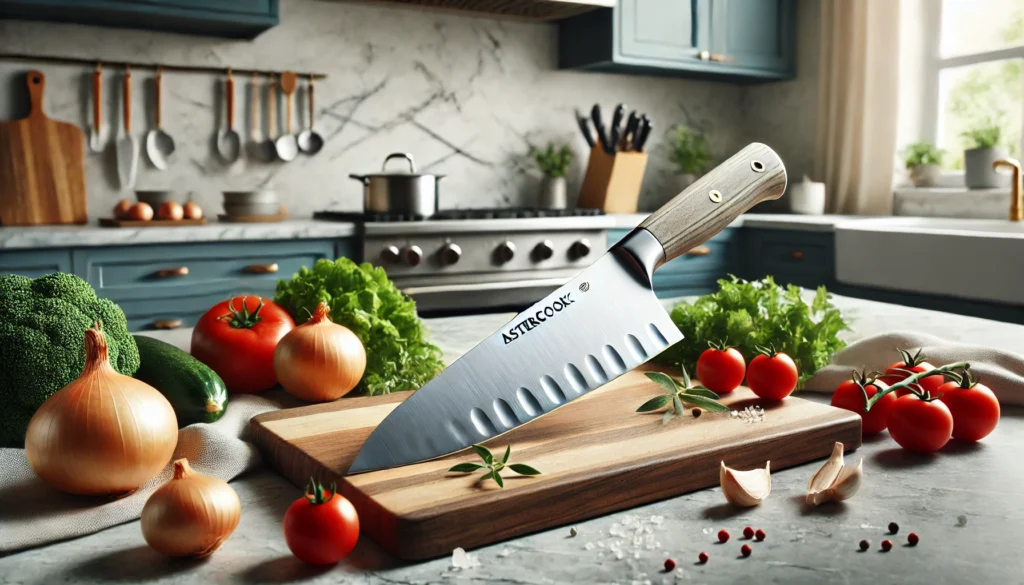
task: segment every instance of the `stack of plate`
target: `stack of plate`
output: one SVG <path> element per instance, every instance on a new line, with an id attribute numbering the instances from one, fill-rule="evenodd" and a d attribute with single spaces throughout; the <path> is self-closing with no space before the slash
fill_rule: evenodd
<path id="1" fill-rule="evenodd" d="M 284 217 L 284 209 L 279 202 L 276 192 L 268 190 L 258 191 L 223 191 L 223 205 L 225 213 L 222 219 L 238 221 L 263 221 L 272 220 Z"/>

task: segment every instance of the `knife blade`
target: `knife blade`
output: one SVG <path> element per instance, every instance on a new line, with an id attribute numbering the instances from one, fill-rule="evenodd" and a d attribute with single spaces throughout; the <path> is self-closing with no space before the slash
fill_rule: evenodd
<path id="1" fill-rule="evenodd" d="M 577 109 L 575 112 L 577 123 L 583 136 L 589 147 L 593 148 L 595 145 L 595 141 L 589 127 L 587 118 Z"/>
<path id="2" fill-rule="evenodd" d="M 709 172 L 653 214 L 587 269 L 502 327 L 405 400 L 373 430 L 347 472 L 351 474 L 405 465 L 443 456 L 483 442 L 530 421 L 605 384 L 650 359 L 684 337 L 656 298 L 652 285 L 654 269 L 713 237 L 743 212 L 759 202 L 780 197 L 786 187 L 786 172 L 779 155 L 763 144 L 753 143 Z"/>
<path id="3" fill-rule="evenodd" d="M 640 123 L 640 127 L 637 132 L 633 145 L 634 150 L 638 152 L 642 152 L 644 147 L 653 127 L 653 123 L 645 115 L 641 117 Z"/>
<path id="4" fill-rule="evenodd" d="M 639 122 L 639 117 L 636 110 L 632 110 L 628 116 L 624 132 L 623 132 L 619 149 L 621 151 L 631 150 L 635 137 L 637 126 Z"/>
<path id="5" fill-rule="evenodd" d="M 609 141 L 613 151 L 617 151 L 619 147 L 620 138 L 622 131 L 622 122 L 624 115 L 625 117 L 626 106 L 620 103 L 616 107 L 613 113 L 610 132 Z"/>
<path id="6" fill-rule="evenodd" d="M 591 111 L 591 119 L 593 123 L 595 131 L 604 151 L 611 156 L 614 152 L 611 145 L 603 123 L 601 109 L 599 104 L 594 104 Z"/>

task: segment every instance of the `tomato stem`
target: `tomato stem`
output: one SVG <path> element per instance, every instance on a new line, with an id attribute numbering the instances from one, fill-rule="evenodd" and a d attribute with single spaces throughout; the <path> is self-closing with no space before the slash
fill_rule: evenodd
<path id="1" fill-rule="evenodd" d="M 905 388 L 922 400 L 931 401 L 938 397 L 931 397 L 928 393 L 921 390 L 918 381 L 926 377 L 937 375 L 949 376 L 956 379 L 961 379 L 966 376 L 970 368 L 970 362 L 957 362 L 919 373 L 915 373 L 883 390 L 879 390 L 874 396 L 867 400 L 864 412 L 868 412 L 874 404 L 886 395 L 897 390 Z M 962 370 L 961 374 L 955 370 Z"/>
<path id="2" fill-rule="evenodd" d="M 235 309 L 233 305 L 234 297 L 228 301 L 228 309 L 230 313 L 227 315 L 223 315 L 217 319 L 228 320 L 231 327 L 238 329 L 250 329 L 262 320 L 259 314 L 264 305 L 264 300 L 258 296 L 259 304 L 251 314 L 247 307 L 247 297 L 241 297 L 241 310 Z"/>
<path id="3" fill-rule="evenodd" d="M 336 492 L 336 484 L 332 483 L 329 491 L 326 495 L 322 484 L 318 482 L 311 476 L 309 485 L 306 490 L 305 497 L 311 504 L 316 505 L 324 504 L 330 501 L 334 496 Z"/>

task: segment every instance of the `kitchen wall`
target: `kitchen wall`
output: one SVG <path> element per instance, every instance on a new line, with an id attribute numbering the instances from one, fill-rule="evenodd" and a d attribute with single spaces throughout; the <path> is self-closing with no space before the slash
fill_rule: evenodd
<path id="1" fill-rule="evenodd" d="M 0 51 L 207 65 L 320 71 L 330 76 L 316 87 L 319 132 L 327 139 L 323 152 L 288 163 L 260 163 L 244 160 L 228 168 L 215 154 L 215 131 L 223 122 L 222 84 L 214 76 L 170 73 L 164 76 L 164 126 L 179 144 L 175 163 L 168 171 L 157 171 L 143 158 L 136 188 L 187 191 L 208 210 L 219 211 L 219 191 L 271 186 L 278 190 L 293 216 L 324 208 L 360 209 L 362 187 L 347 174 L 376 171 L 388 152 L 412 152 L 423 170 L 448 175 L 442 182 L 442 207 L 529 205 L 535 201 L 537 177 L 520 159 L 529 141 L 570 140 L 581 159 L 572 171 L 571 193 L 578 186 L 586 153 L 571 112 L 600 101 L 609 114 L 618 101 L 648 112 L 659 126 L 650 143 L 652 152 L 640 208 L 655 209 L 678 191 L 676 175 L 665 157 L 664 130 L 674 123 L 687 122 L 708 131 L 714 152 L 723 158 L 753 137 L 781 147 L 786 158 L 806 163 L 802 136 L 808 130 L 802 90 L 809 80 L 751 89 L 732 84 L 653 77 L 569 72 L 557 70 L 557 29 L 555 25 L 506 21 L 390 7 L 309 0 L 288 0 L 281 3 L 281 25 L 250 42 L 34 22 L 0 22 Z M 0 119 L 25 116 L 24 71 L 37 66 L 47 75 L 47 115 L 87 126 L 89 68 L 38 63 L 0 62 Z M 106 71 L 104 114 L 110 128 L 110 141 L 104 153 L 86 156 L 87 190 L 90 217 L 106 216 L 119 197 L 113 139 L 120 128 L 120 72 Z M 151 71 L 134 72 L 133 133 L 143 144 L 151 113 Z M 239 127 L 245 127 L 247 83 L 238 83 Z M 745 123 L 744 108 L 756 113 Z M 803 57 L 800 75 L 807 74 Z"/>

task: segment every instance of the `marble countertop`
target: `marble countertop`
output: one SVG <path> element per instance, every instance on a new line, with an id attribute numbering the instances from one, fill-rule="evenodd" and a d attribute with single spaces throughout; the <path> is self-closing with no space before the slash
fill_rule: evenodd
<path id="1" fill-rule="evenodd" d="M 271 470 L 259 470 L 232 482 L 242 501 L 243 517 L 235 534 L 211 558 L 195 561 L 169 560 L 157 555 L 144 544 L 137 520 L 89 536 L 0 557 L 0 584 L 105 583 L 269 583 L 352 584 L 502 583 L 512 585 L 563 583 L 632 583 L 645 584 L 766 582 L 795 584 L 828 582 L 943 583 L 1008 583 L 1020 581 L 1019 536 L 1024 535 L 1024 512 L 1017 493 L 1024 482 L 1024 465 L 1018 464 L 1020 445 L 1024 443 L 1024 409 L 1006 407 L 998 431 L 977 445 L 952 444 L 935 456 L 916 456 L 903 452 L 885 435 L 869 440 L 851 458 L 864 458 L 865 481 L 857 496 L 845 504 L 808 509 L 801 504 L 807 480 L 819 462 L 773 472 L 773 492 L 760 507 L 738 510 L 725 505 L 719 488 L 708 489 L 575 524 L 579 535 L 570 538 L 567 526 L 471 551 L 481 566 L 455 571 L 448 558 L 408 565 L 387 555 L 369 539 L 361 539 L 353 555 L 333 568 L 306 567 L 291 556 L 281 535 L 280 519 L 299 491 Z M 836 296 L 835 301 L 853 326 L 843 337 L 851 341 L 895 328 L 935 334 L 953 341 L 986 344 L 1024 353 L 1024 330 L 1022 326 Z M 450 363 L 512 317 L 509 313 L 428 320 L 428 328 Z M 642 521 L 651 526 L 659 545 L 654 550 L 643 548 L 621 560 L 603 552 L 612 526 Z M 740 534 L 745 525 L 764 528 L 769 536 L 748 559 L 739 558 Z M 188 330 L 161 333 L 162 338 L 187 346 Z M 734 537 L 725 545 L 715 544 L 715 533 L 725 527 Z M 674 575 L 660 572 L 667 555 L 679 562 Z M 922 536 L 916 549 L 902 545 L 909 530 Z M 897 546 L 889 553 L 877 552 L 881 539 L 890 537 Z M 898 536 L 886 535 L 886 525 L 893 520 L 901 526 Z M 707 565 L 694 564 L 701 550 L 713 557 Z M 856 551 L 861 538 L 873 543 L 868 553 Z M 966 526 L 957 526 L 960 515 L 967 516 Z"/>

